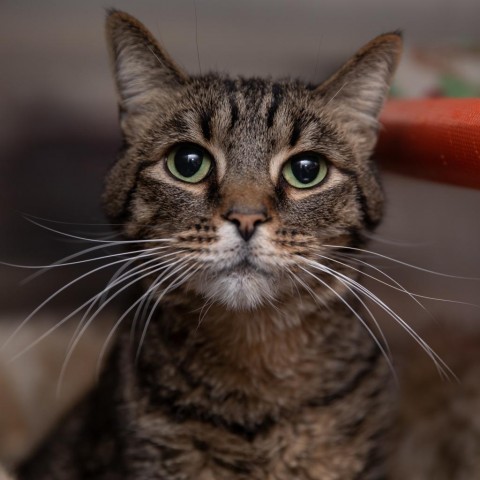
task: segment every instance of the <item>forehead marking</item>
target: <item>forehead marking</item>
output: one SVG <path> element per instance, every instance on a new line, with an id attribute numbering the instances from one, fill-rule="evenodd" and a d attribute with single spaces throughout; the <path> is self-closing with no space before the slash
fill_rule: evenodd
<path id="1" fill-rule="evenodd" d="M 271 96 L 272 100 L 267 114 L 267 127 L 270 128 L 273 126 L 274 118 L 277 111 L 281 102 L 282 94 L 282 88 L 280 84 L 274 83 L 272 86 L 272 91 Z"/>
<path id="2" fill-rule="evenodd" d="M 211 130 L 211 118 L 213 114 L 214 113 L 210 110 L 205 108 L 201 110 L 200 115 L 200 122 L 202 134 L 204 138 L 207 142 L 211 140 L 212 135 Z"/>
<path id="3" fill-rule="evenodd" d="M 289 144 L 292 148 L 296 145 L 300 137 L 302 126 L 302 122 L 300 118 L 296 117 L 293 120 L 293 122 Z"/>
<path id="4" fill-rule="evenodd" d="M 235 98 L 236 88 L 235 82 L 228 78 L 225 82 L 226 90 L 230 107 L 230 114 L 231 116 L 229 129 L 232 130 L 237 122 L 239 118 L 239 108 Z"/>

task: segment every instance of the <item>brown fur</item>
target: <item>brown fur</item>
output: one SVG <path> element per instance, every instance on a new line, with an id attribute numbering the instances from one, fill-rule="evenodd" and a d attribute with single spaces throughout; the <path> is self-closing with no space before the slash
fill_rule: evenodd
<path id="1" fill-rule="evenodd" d="M 391 479 L 402 480 L 406 478 L 413 480 L 433 479 L 438 480 L 467 480 L 480 478 L 480 394 L 479 389 L 480 369 L 478 347 L 480 343 L 480 334 L 472 332 L 468 334 L 459 332 L 457 326 L 448 328 L 439 324 L 420 333 L 450 367 L 458 378 L 458 381 L 447 381 L 439 375 L 430 359 L 411 346 L 408 348 L 404 345 L 397 355 L 401 386 L 399 417 L 395 419 L 395 442 L 398 446 L 390 461 Z"/>
<path id="2" fill-rule="evenodd" d="M 164 274 L 172 277 L 152 294 L 154 307 L 144 330 L 137 328 L 135 342 L 131 342 L 129 322 L 124 324 L 98 386 L 20 471 L 20 479 L 183 479 L 372 480 L 382 478 L 392 405 L 390 375 L 382 350 L 356 316 L 358 301 L 338 275 L 313 269 L 316 261 L 356 281 L 358 273 L 329 259 L 319 260 L 319 255 L 335 255 L 341 247 L 362 245 L 362 231 L 373 228 L 381 218 L 383 198 L 375 170 L 369 159 L 376 140 L 377 118 L 400 54 L 401 40 L 395 33 L 380 36 L 357 53 L 339 72 L 318 88 L 287 80 L 226 78 L 214 74 L 192 78 L 180 70 L 140 23 L 123 12 L 112 12 L 107 19 L 107 32 L 118 91 L 125 148 L 107 178 L 104 200 L 108 217 L 120 224 L 124 238 L 142 242 L 146 252 L 161 244 L 158 262 L 170 255 L 170 263 L 144 281 L 149 289 Z M 201 145 L 214 158 L 212 172 L 198 184 L 182 182 L 167 171 L 165 160 L 172 148 L 183 141 Z M 314 151 L 327 159 L 329 171 L 325 180 L 311 189 L 297 189 L 286 183 L 281 169 L 294 154 Z M 238 234 L 238 215 L 261 215 L 262 221 L 247 241 Z"/>

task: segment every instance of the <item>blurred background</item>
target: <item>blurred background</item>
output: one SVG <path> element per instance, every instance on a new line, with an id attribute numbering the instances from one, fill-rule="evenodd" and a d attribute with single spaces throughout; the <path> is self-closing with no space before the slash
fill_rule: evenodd
<path id="1" fill-rule="evenodd" d="M 90 246 L 31 224 L 23 216 L 36 217 L 43 225 L 72 234 L 97 238 L 109 234 L 99 204 L 103 176 L 114 159 L 120 143 L 115 95 L 104 39 L 105 7 L 122 8 L 142 20 L 183 68 L 192 73 L 214 70 L 232 74 L 298 77 L 310 82 L 320 82 L 367 41 L 385 31 L 403 29 L 407 45 L 394 88 L 395 96 L 480 96 L 480 3 L 476 0 L 364 0 L 360 1 L 328 0 L 162 0 L 110 1 L 1 0 L 0 13 L 0 261 L 32 265 L 44 265 Z M 385 172 L 387 212 L 372 249 L 414 265 L 456 276 L 480 277 L 480 191 L 414 180 Z M 53 414 L 50 384 L 33 411 L 31 390 L 40 386 L 43 373 L 31 374 L 33 362 L 51 363 L 56 378 L 70 337 L 65 333 L 5 368 L 3 379 L 14 393 L 11 400 L 0 396 L 0 410 L 4 401 L 18 409 L 18 438 L 2 448 L 2 419 L 0 413 L 0 458 L 14 458 L 30 433 L 32 421 L 41 432 Z M 8 339 L 15 326 L 56 289 L 86 271 L 85 267 L 58 269 L 23 285 L 22 281 L 30 272 L 0 265 L 0 343 Z M 429 296 L 479 304 L 479 281 L 441 277 L 384 261 L 385 269 L 408 289 Z M 1 352 L 8 359 L 103 286 L 110 274 L 100 273 L 62 293 L 31 322 L 33 332 Z M 440 323 L 475 330 L 480 319 L 479 308 L 426 300 L 426 307 Z M 429 323 L 429 315 L 407 297 L 371 282 L 368 286 L 419 330 Z M 75 385 L 89 383 L 92 368 L 88 362 L 68 376 Z M 84 348 L 96 349 L 102 343 L 94 334 Z M 31 371 L 27 381 L 17 372 Z M 46 414 L 38 421 L 38 407 Z M 106 325 L 115 314 L 107 313 Z"/>

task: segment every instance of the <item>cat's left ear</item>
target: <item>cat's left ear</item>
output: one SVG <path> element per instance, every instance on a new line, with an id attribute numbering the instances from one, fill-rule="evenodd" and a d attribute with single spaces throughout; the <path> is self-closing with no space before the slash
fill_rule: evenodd
<path id="1" fill-rule="evenodd" d="M 387 95 L 402 49 L 402 38 L 400 33 L 396 32 L 378 36 L 362 48 L 333 75 L 316 89 L 316 93 L 320 94 L 324 100 L 339 115 L 355 129 L 355 124 L 362 129 L 370 127 L 376 130 L 379 113 Z"/>
<path id="2" fill-rule="evenodd" d="M 187 81 L 188 77 L 175 63 L 142 23 L 125 12 L 112 10 L 107 14 L 106 27 L 107 40 L 111 56 L 121 111 L 127 114 L 136 114 L 148 109 L 154 99 L 169 96 L 177 89 Z"/>

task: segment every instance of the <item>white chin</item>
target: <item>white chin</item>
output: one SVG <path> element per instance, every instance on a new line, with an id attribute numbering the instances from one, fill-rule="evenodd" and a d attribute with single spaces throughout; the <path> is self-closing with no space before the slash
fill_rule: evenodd
<path id="1" fill-rule="evenodd" d="M 228 308 L 232 310 L 252 310 L 262 305 L 268 300 L 274 299 L 275 295 L 272 286 L 272 282 L 262 275 L 251 272 L 245 273 L 232 272 L 227 274 L 222 274 L 212 278 L 204 279 L 197 287 L 202 295 L 213 301 L 223 304 Z"/>

